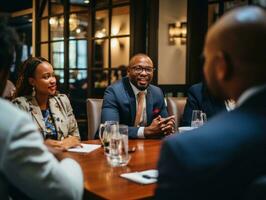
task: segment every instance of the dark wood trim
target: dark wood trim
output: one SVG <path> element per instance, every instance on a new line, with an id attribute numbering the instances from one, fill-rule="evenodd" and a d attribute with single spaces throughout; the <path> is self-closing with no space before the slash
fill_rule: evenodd
<path id="1" fill-rule="evenodd" d="M 219 6 L 218 15 L 221 16 L 223 15 L 224 11 L 224 4 L 223 0 L 220 0 L 219 2 Z"/>
<path id="2" fill-rule="evenodd" d="M 65 91 L 69 91 L 69 57 L 69 23 L 69 12 L 70 6 L 68 0 L 64 0 L 63 2 L 64 8 L 64 87 Z"/>
<path id="3" fill-rule="evenodd" d="M 107 23 L 109 23 L 108 32 L 108 37 L 112 36 L 111 35 L 112 21 L 112 4 L 111 0 L 109 0 L 109 8 L 107 9 L 108 11 L 108 18 L 109 22 Z M 112 67 L 111 66 L 111 40 L 109 37 L 108 42 L 108 68 Z M 108 85 L 112 84 L 111 83 L 111 73 L 108 73 Z"/>
<path id="4" fill-rule="evenodd" d="M 41 18 L 42 16 L 42 14 L 45 8 L 45 6 L 47 2 L 47 0 L 39 0 L 40 4 L 39 2 L 38 8 L 38 12 L 39 11 L 37 15 L 37 18 Z"/>
<path id="5" fill-rule="evenodd" d="M 155 69 L 157 69 L 158 63 L 158 36 L 159 16 L 159 0 L 147 0 L 147 14 L 148 18 L 147 29 L 148 44 L 146 48 L 147 48 L 147 53 L 150 57 L 152 60 L 155 67 Z M 158 70 L 156 70 L 155 74 L 154 72 L 153 83 L 156 84 L 158 83 Z"/>
<path id="6" fill-rule="evenodd" d="M 51 63 L 51 29 L 49 21 L 49 17 L 51 16 L 51 4 L 50 0 L 47 0 L 48 8 L 48 28 L 47 26 L 48 30 L 48 43 L 49 41 L 48 48 L 48 59 Z"/>
<path id="7" fill-rule="evenodd" d="M 187 43 L 187 58 L 186 79 L 186 83 L 190 85 L 198 82 L 202 81 L 203 77 L 202 68 L 203 70 L 203 63 L 201 57 L 203 51 L 204 41 L 208 26 L 208 0 L 188 0 L 187 21 L 188 22 L 187 27 L 188 38 Z"/>
<path id="8" fill-rule="evenodd" d="M 87 65 L 88 63 L 87 71 L 88 69 L 87 76 L 87 83 L 88 87 L 87 92 L 87 97 L 91 97 L 92 93 L 92 91 L 91 89 L 93 85 L 92 82 L 92 72 L 91 68 L 93 67 L 93 62 L 94 52 L 93 45 L 92 34 L 95 32 L 94 28 L 95 16 L 95 11 L 91 8 L 94 8 L 94 1 L 92 1 L 89 8 L 89 16 L 88 23 L 89 21 L 87 33 L 88 33 L 88 48 L 87 53 L 88 51 L 87 60 Z"/>
<path id="9" fill-rule="evenodd" d="M 130 57 L 138 53 L 147 53 L 146 50 L 146 36 L 147 32 L 146 28 L 147 22 L 147 5 L 146 0 L 133 0 L 131 6 L 130 22 L 131 24 L 131 44 L 130 42 L 131 48 Z"/>
<path id="10" fill-rule="evenodd" d="M 39 2 L 40 4 L 39 0 L 36 0 L 35 2 L 35 6 L 34 10 L 35 8 L 34 12 L 36 13 L 35 16 L 35 20 L 34 18 L 35 24 L 35 56 L 40 56 L 40 45 L 41 47 L 40 42 L 40 26 L 41 20 L 39 20 L 38 16 L 39 12 L 38 14 L 39 10 Z"/>

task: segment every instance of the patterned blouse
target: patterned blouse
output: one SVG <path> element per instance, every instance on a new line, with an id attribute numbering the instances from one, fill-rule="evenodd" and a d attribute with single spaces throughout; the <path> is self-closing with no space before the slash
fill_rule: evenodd
<path id="1" fill-rule="evenodd" d="M 45 125 L 46 130 L 44 134 L 46 140 L 47 139 L 52 139 L 57 140 L 58 135 L 57 134 L 56 128 L 55 127 L 53 118 L 51 114 L 50 109 L 45 109 L 47 110 L 41 110 L 43 117 Z"/>

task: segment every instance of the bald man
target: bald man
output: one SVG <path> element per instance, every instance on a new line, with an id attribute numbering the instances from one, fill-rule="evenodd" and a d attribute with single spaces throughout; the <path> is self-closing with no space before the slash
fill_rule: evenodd
<path id="1" fill-rule="evenodd" d="M 124 124 L 129 126 L 129 138 L 160 138 L 166 135 L 173 133 L 175 121 L 173 116 L 165 119 L 168 115 L 165 104 L 164 97 L 161 89 L 149 83 L 152 81 L 154 68 L 152 60 L 146 54 L 137 54 L 131 58 L 127 71 L 127 76 L 118 81 L 107 88 L 104 95 L 101 118 L 102 123 L 109 120 L 115 121 L 119 121 L 120 124 Z"/>
<path id="2" fill-rule="evenodd" d="M 200 128 L 191 131 L 184 134 L 175 135 L 166 139 L 162 146 L 161 153 L 158 165 L 159 172 L 158 185 L 156 192 L 157 199 L 216 199 L 221 199 L 225 200 L 232 199 L 243 199 L 251 184 L 262 175 L 266 173 L 266 131 L 265 127 L 266 117 L 266 55 L 266 15 L 265 10 L 254 6 L 248 6 L 235 9 L 225 14 L 208 32 L 205 43 L 204 50 L 205 61 L 204 68 L 204 72 L 208 87 L 213 94 L 222 99 L 234 99 L 237 103 L 237 108 L 230 112 L 225 112 L 215 116 L 210 121 Z"/>

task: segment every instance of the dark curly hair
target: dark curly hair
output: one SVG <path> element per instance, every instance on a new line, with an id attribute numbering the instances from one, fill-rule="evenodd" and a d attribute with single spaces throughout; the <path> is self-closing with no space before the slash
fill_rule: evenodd
<path id="1" fill-rule="evenodd" d="M 32 87 L 29 82 L 29 78 L 33 78 L 34 76 L 34 74 L 38 65 L 44 62 L 49 62 L 48 60 L 42 57 L 30 57 L 22 63 L 22 67 L 20 69 L 19 75 L 18 79 L 16 83 L 16 90 L 15 97 L 17 97 L 31 95 L 33 90 Z"/>
<path id="2" fill-rule="evenodd" d="M 10 27 L 7 26 L 7 18 L 3 16 L 0 15 L 0 48 L 0 69 L 4 68 L 8 70 L 9 70 L 10 67 L 13 61 L 15 49 L 15 46 L 19 44 L 19 41 L 18 36 L 14 29 Z"/>
<path id="3" fill-rule="evenodd" d="M 0 97 L 5 87 L 6 81 L 6 80 L 9 70 L 13 61 L 16 44 L 17 46 L 19 43 L 18 36 L 14 29 L 11 28 L 7 26 L 7 18 L 4 17 L 0 15 L 0 62 L 0 73 L 4 75 L 3 78 L 4 78 L 0 83 Z"/>

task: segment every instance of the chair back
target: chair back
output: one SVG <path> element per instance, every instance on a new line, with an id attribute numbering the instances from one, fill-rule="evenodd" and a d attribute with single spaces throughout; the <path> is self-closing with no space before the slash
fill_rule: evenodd
<path id="1" fill-rule="evenodd" d="M 98 99 L 88 98 L 86 103 L 87 111 L 88 130 L 88 139 L 94 139 L 94 137 L 99 127 L 101 118 L 101 114 L 103 99 Z"/>
<path id="2" fill-rule="evenodd" d="M 167 105 L 168 113 L 169 115 L 173 115 L 175 116 L 176 126 L 176 131 L 177 129 L 180 125 L 183 115 L 184 109 L 186 102 L 187 98 L 185 97 L 167 97 L 166 102 L 167 100 Z"/>

